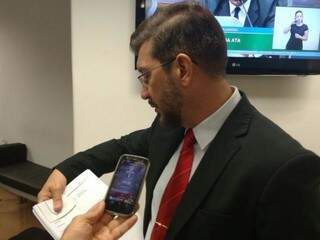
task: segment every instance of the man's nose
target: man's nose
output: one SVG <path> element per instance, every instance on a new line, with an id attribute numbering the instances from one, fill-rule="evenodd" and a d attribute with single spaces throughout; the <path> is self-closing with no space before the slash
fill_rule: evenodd
<path id="1" fill-rule="evenodd" d="M 148 90 L 149 89 L 145 86 L 142 86 L 141 88 L 140 95 L 143 100 L 145 100 L 149 98 L 150 96 Z"/>

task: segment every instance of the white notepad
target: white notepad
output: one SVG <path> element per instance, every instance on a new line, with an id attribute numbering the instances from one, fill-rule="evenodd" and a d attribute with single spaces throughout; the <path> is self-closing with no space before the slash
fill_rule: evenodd
<path id="1" fill-rule="evenodd" d="M 89 170 L 86 170 L 77 177 L 67 185 L 62 197 L 63 201 L 63 208 L 60 213 L 56 213 L 53 209 L 53 204 L 52 199 L 39 203 L 33 206 L 33 212 L 36 217 L 53 238 L 56 240 L 60 239 L 65 229 L 69 224 L 75 216 L 82 214 L 86 212 L 95 204 L 104 199 L 108 188 L 106 184 L 99 178 Z"/>

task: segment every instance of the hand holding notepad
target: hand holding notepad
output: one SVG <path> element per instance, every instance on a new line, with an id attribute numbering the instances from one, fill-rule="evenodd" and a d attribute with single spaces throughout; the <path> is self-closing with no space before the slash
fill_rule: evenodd
<path id="1" fill-rule="evenodd" d="M 70 223 L 75 216 L 86 213 L 91 207 L 100 201 L 104 199 L 108 188 L 106 184 L 89 170 L 86 170 L 71 182 L 67 185 L 65 191 L 62 196 L 63 202 L 63 207 L 61 211 L 57 214 L 53 209 L 53 203 L 52 199 L 36 204 L 33 208 L 33 213 L 44 227 L 50 234 L 54 239 L 60 239 L 63 233 L 66 228 Z"/>

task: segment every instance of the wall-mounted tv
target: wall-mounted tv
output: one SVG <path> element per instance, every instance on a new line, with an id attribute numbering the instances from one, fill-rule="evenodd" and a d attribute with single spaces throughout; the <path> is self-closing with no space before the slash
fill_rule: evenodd
<path id="1" fill-rule="evenodd" d="M 227 74 L 260 74 L 283 75 L 291 74 L 296 75 L 320 74 L 320 0 L 193 0 L 197 3 L 207 8 L 216 16 L 224 31 L 228 49 L 228 55 Z M 161 5 L 170 4 L 177 2 L 184 2 L 181 0 L 136 0 L 136 25 L 140 24 L 144 19 L 152 15 Z"/>

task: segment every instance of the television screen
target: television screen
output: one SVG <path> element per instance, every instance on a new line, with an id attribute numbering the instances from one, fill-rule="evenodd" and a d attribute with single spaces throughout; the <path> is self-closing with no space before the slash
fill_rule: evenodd
<path id="1" fill-rule="evenodd" d="M 228 49 L 228 56 L 227 73 L 232 74 L 320 74 L 320 0 L 193 0 L 197 3 L 207 8 L 217 19 L 224 31 Z M 186 2 L 181 0 L 136 0 L 136 23 L 137 25 L 146 18 L 154 14 L 158 7 L 168 4 L 179 2 Z"/>

